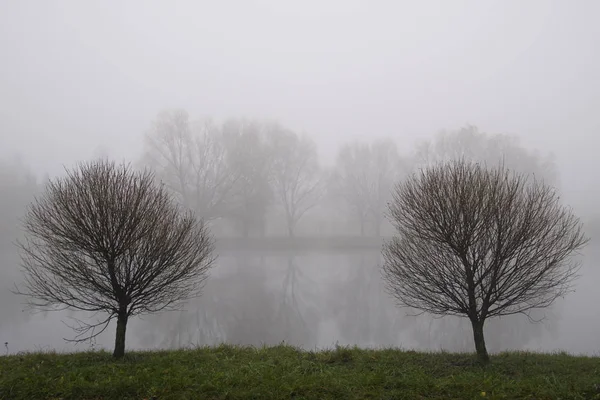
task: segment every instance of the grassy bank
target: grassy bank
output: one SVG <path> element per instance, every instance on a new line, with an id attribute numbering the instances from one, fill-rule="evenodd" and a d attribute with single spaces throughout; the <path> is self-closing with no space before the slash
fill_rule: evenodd
<path id="1" fill-rule="evenodd" d="M 484 368 L 476 364 L 473 356 L 439 353 L 430 354 L 396 350 L 366 350 L 339 348 L 331 351 L 307 352 L 284 346 L 257 349 L 225 346 L 192 350 L 129 353 L 122 361 L 112 361 L 110 353 L 96 352 L 68 354 L 37 353 L 0 357 L 0 399 L 295 399 L 600 399 L 600 358 L 578 357 L 562 354 L 550 355 L 523 353 L 508 353 L 492 357 L 492 364 Z"/>

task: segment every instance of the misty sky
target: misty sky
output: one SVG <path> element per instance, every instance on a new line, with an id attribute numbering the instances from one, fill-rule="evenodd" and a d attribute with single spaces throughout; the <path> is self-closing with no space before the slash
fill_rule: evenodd
<path id="1" fill-rule="evenodd" d="M 136 158 L 144 131 L 161 108 L 185 107 L 192 116 L 240 116 L 272 118 L 313 135 L 319 141 L 322 156 L 330 158 L 341 141 L 361 137 L 393 135 L 404 151 L 410 151 L 416 140 L 433 136 L 440 129 L 474 124 L 484 131 L 519 135 L 524 145 L 557 154 L 563 182 L 570 192 L 584 195 L 595 182 L 597 133 L 600 127 L 600 58 L 595 46 L 600 42 L 600 1 L 490 1 L 349 1 L 224 0 L 220 1 L 5 1 L 0 1 L 0 115 L 1 155 L 21 154 L 39 172 L 57 172 L 75 160 L 90 157 L 100 145 L 117 157 Z"/>

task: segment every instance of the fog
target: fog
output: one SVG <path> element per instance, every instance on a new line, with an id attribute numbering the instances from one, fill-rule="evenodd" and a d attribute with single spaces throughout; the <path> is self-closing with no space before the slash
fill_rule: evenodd
<path id="1" fill-rule="evenodd" d="M 77 162 L 101 155 L 155 168 L 160 178 L 173 178 L 156 150 L 168 121 L 189 121 L 193 135 L 202 126 L 228 133 L 261 128 L 273 130 L 273 122 L 315 141 L 319 167 L 335 176 L 342 148 L 357 141 L 385 144 L 370 151 L 373 159 L 392 142 L 397 149 L 389 180 L 398 181 L 429 156 L 421 143 L 443 143 L 440 132 L 447 131 L 459 150 L 493 162 L 506 157 L 513 168 L 543 175 L 560 189 L 562 200 L 580 215 L 592 240 L 581 257 L 583 265 L 576 292 L 557 302 L 536 325 L 519 316 L 493 321 L 486 327 L 490 351 L 525 349 L 596 354 L 600 345 L 596 259 L 600 256 L 596 238 L 600 232 L 597 147 L 600 124 L 600 57 L 595 49 L 600 36 L 598 1 L 349 1 L 142 1 L 25 1 L 0 3 L 0 156 L 2 201 L 0 205 L 0 340 L 9 352 L 40 349 L 73 350 L 90 348 L 90 342 L 74 345 L 63 340 L 75 335 L 67 326 L 69 313 L 28 314 L 10 289 L 22 279 L 15 242 L 22 234 L 18 219 L 48 177 L 60 176 Z M 286 216 L 277 200 L 265 200 L 262 221 L 249 220 L 256 210 L 246 210 L 237 223 L 209 214 L 214 235 L 224 238 L 217 247 L 218 260 L 201 298 L 191 301 L 184 311 L 134 318 L 127 334 L 127 348 L 165 348 L 226 342 L 248 344 L 287 342 L 308 348 L 341 344 L 472 351 L 472 336 L 467 320 L 407 316 L 384 291 L 379 272 L 380 242 L 363 246 L 306 244 L 295 250 L 275 240 L 288 235 Z M 298 219 L 295 236 L 305 238 L 348 236 L 377 238 L 394 234 L 389 223 L 359 220 L 329 179 L 320 200 Z M 93 345 L 110 348 L 115 338 L 112 325 Z M 486 141 L 495 134 L 514 136 L 515 143 Z M 203 204 L 204 212 L 216 212 L 218 204 Z M 262 246 L 247 245 L 253 237 L 263 238 Z M 271 238 L 275 250 L 264 248 Z"/>

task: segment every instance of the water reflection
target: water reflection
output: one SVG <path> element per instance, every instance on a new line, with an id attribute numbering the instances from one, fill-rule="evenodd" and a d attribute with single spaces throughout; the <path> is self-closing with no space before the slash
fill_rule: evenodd
<path id="1" fill-rule="evenodd" d="M 340 252 L 291 254 L 283 253 L 257 255 L 247 251 L 220 257 L 201 297 L 191 300 L 183 310 L 133 318 L 128 329 L 127 342 L 129 349 L 177 348 L 227 343 L 258 346 L 277 344 L 283 342 L 308 349 L 330 347 L 337 343 L 364 347 L 397 346 L 408 348 L 456 351 L 472 351 L 472 334 L 467 320 L 449 317 L 434 319 L 426 315 L 410 316 L 410 311 L 396 307 L 391 297 L 385 292 L 380 274 L 381 256 L 377 251 L 364 251 L 345 254 Z M 575 351 L 595 351 L 589 348 L 589 339 L 598 329 L 593 323 L 585 343 L 569 343 L 570 334 L 559 334 L 580 323 L 568 311 L 566 302 L 560 302 L 551 310 L 540 311 L 532 317 L 538 318 L 546 314 L 547 320 L 533 325 L 523 316 L 513 316 L 489 321 L 486 327 L 486 340 L 491 352 L 513 349 L 553 350 L 557 348 Z M 92 344 L 68 345 L 61 339 L 74 336 L 72 332 L 59 321 L 68 315 L 56 313 L 47 316 L 37 315 L 17 325 L 4 328 L 2 341 L 9 341 L 11 352 L 41 348 L 71 351 L 89 349 Z M 112 348 L 115 328 L 110 327 L 93 344 L 97 347 Z M 569 299 L 578 305 L 577 296 L 589 297 L 594 288 L 589 279 L 581 282 L 580 288 L 588 292 L 575 293 Z"/>

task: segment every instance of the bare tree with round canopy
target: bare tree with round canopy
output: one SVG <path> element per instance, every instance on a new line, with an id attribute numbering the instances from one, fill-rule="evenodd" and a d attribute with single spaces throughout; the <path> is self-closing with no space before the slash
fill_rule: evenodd
<path id="1" fill-rule="evenodd" d="M 384 245 L 383 277 L 387 289 L 400 305 L 436 315 L 453 315 L 467 317 L 472 324 L 475 346 L 479 360 L 487 364 L 489 360 L 484 337 L 484 324 L 487 318 L 527 312 L 534 309 L 547 307 L 570 291 L 579 266 L 572 256 L 587 243 L 579 219 L 562 205 L 554 189 L 537 180 L 528 181 L 527 175 L 517 174 L 503 167 L 489 168 L 476 163 L 459 160 L 438 164 L 420 171 L 397 185 L 389 209 L 389 217 L 396 229 L 398 235 Z"/>
<path id="2" fill-rule="evenodd" d="M 30 205 L 24 221 L 25 240 L 19 244 L 25 277 L 24 290 L 16 292 L 30 298 L 29 307 L 45 310 L 59 310 L 66 309 L 105 314 L 105 318 L 95 323 L 80 322 L 74 341 L 88 340 L 104 331 L 113 319 L 117 320 L 114 356 L 118 358 L 124 356 L 127 321 L 132 316 L 177 308 L 191 297 L 199 295 L 213 262 L 213 241 L 202 220 L 197 220 L 191 212 L 184 212 L 175 204 L 166 188 L 155 183 L 153 174 L 146 170 L 137 173 L 128 166 L 104 160 L 80 164 L 74 171 L 67 171 L 66 176 L 49 182 L 44 193 Z"/>

